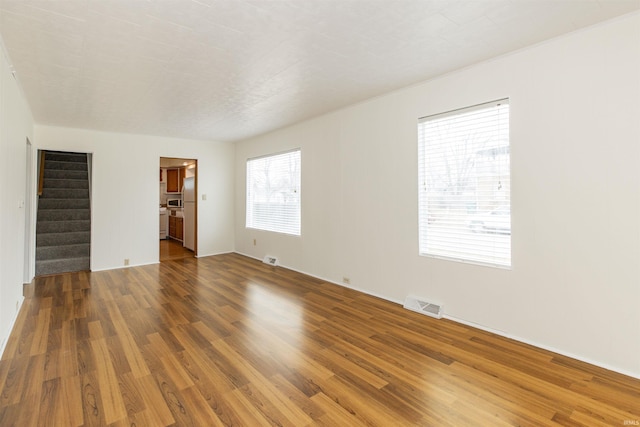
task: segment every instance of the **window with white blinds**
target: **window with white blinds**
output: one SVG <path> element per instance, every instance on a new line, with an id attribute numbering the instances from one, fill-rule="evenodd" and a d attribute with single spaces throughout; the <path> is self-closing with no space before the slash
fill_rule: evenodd
<path id="1" fill-rule="evenodd" d="M 502 267 L 511 267 L 510 163 L 509 122 L 509 99 L 496 101 L 419 119 L 418 128 L 419 164 L 419 253 L 423 255 Z"/>
<path id="2" fill-rule="evenodd" d="M 301 235 L 300 187 L 301 179 L 301 153 L 300 148 L 292 151 L 247 160 L 247 176 L 246 227 L 289 234 Z"/>

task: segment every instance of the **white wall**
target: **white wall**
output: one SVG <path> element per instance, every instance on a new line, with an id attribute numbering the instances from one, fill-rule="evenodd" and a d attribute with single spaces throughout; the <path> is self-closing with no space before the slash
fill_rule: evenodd
<path id="1" fill-rule="evenodd" d="M 125 258 L 130 259 L 130 265 L 140 265 L 158 262 L 159 258 L 159 184 L 159 157 L 198 159 L 198 256 L 234 251 L 233 233 L 233 170 L 234 148 L 232 144 L 105 132 L 35 125 L 35 144 L 38 149 L 92 153 L 92 222 L 91 267 L 93 271 L 123 267 Z M 201 200 L 204 193 L 206 200 Z"/>
<path id="2" fill-rule="evenodd" d="M 33 120 L 27 104 L 11 72 L 4 50 L 0 47 L 0 221 L 0 356 L 4 348 L 19 306 L 22 302 L 24 275 L 24 261 L 26 209 L 22 204 L 26 201 L 27 138 L 33 140 Z"/>
<path id="3" fill-rule="evenodd" d="M 399 303 L 410 293 L 444 303 L 446 315 L 640 378 L 640 145 L 640 15 L 634 14 L 490 61 L 263 136 L 236 144 L 236 251 L 260 258 L 267 254 L 279 256 L 283 265 L 340 283 L 343 277 L 350 277 L 352 287 Z M 512 160 L 512 271 L 476 266 L 418 256 L 417 203 L 417 118 L 504 97 L 510 97 Z M 245 161 L 250 157 L 295 148 L 302 147 L 302 237 L 293 237 L 245 229 Z"/>

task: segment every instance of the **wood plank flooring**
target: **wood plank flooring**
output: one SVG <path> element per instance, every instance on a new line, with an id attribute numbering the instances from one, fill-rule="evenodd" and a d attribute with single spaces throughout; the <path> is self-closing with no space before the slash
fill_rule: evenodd
<path id="1" fill-rule="evenodd" d="M 154 265 L 93 273 L 83 272 L 38 278 L 23 306 L 0 365 L 0 426 L 267 426 L 414 426 L 532 426 L 565 425 L 569 426 L 634 425 L 640 420 L 640 381 L 446 320 L 437 320 L 405 310 L 395 304 L 235 254 L 201 258 L 187 258 Z"/>
<path id="2" fill-rule="evenodd" d="M 171 260 L 175 260 L 195 256 L 194 252 L 184 247 L 183 246 L 182 242 L 168 238 L 166 239 L 160 239 L 160 251 L 159 256 L 160 262 Z"/>

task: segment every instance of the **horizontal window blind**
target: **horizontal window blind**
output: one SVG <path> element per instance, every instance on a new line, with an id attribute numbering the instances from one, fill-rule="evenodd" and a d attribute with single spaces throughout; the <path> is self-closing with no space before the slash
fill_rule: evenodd
<path id="1" fill-rule="evenodd" d="M 296 150 L 247 160 L 247 189 L 246 212 L 246 227 L 295 235 L 301 235 L 300 185 L 301 181 L 301 150 Z"/>
<path id="2" fill-rule="evenodd" d="M 421 118 L 418 124 L 419 172 L 419 251 L 421 255 L 440 257 L 468 262 L 505 267 L 511 267 L 510 163 L 509 122 L 509 99 L 500 100 L 442 114 Z"/>

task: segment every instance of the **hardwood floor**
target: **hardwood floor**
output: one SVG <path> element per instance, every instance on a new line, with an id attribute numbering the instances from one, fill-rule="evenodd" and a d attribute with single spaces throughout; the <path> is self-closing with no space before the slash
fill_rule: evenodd
<path id="1" fill-rule="evenodd" d="M 160 240 L 160 257 L 159 255 L 160 262 L 185 258 L 194 257 L 194 252 L 184 247 L 181 242 L 169 238 Z"/>
<path id="2" fill-rule="evenodd" d="M 437 320 L 405 310 L 395 304 L 235 254 L 201 258 L 186 258 L 147 266 L 91 273 L 84 272 L 37 278 L 31 295 L 24 303 L 0 365 L 0 425 L 111 426 L 251 426 L 266 425 L 303 426 L 412 425 L 439 426 L 568 425 L 572 426 L 635 425 L 640 419 L 640 381 L 450 321 Z"/>

